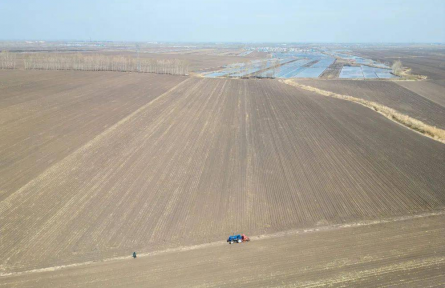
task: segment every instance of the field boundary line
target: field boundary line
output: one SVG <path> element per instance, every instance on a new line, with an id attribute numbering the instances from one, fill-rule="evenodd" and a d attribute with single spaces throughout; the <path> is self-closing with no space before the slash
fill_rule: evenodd
<path id="1" fill-rule="evenodd" d="M 120 120 L 119 121 L 100 133 L 77 149 L 45 170 L 41 173 L 4 199 L 0 203 L 0 214 L 2 213 L 11 206 L 11 201 L 17 197 L 23 191 L 28 187 L 33 184 L 51 175 L 61 167 L 63 163 L 72 159 L 78 155 L 83 153 L 92 146 L 99 142 L 105 137 L 122 125 L 127 122 L 132 118 L 139 114 L 148 107 L 170 93 L 174 91 L 183 84 L 187 82 L 193 78 L 187 78 L 165 92 L 161 94 L 152 100 L 131 113 Z"/>
<path id="2" fill-rule="evenodd" d="M 368 108 L 384 116 L 392 121 L 402 125 L 407 128 L 422 135 L 437 141 L 441 143 L 445 144 L 445 130 L 436 127 L 425 123 L 407 115 L 401 113 L 394 109 L 375 102 L 362 99 L 347 95 L 340 94 L 306 85 L 301 84 L 289 79 L 287 80 L 278 80 L 282 83 L 308 91 L 316 93 L 323 96 L 330 97 L 356 103 Z"/>
<path id="3" fill-rule="evenodd" d="M 366 220 L 341 224 L 337 224 L 307 228 L 295 229 L 268 234 L 264 234 L 255 236 L 250 236 L 251 240 L 263 240 L 310 233 L 324 232 L 343 229 L 377 225 L 411 220 L 445 215 L 445 209 L 441 209 L 434 211 L 411 215 L 389 217 L 385 219 L 371 220 Z M 35 269 L 16 272 L 0 273 L 0 277 L 17 276 L 38 273 L 51 272 L 75 267 L 86 266 L 92 264 L 97 264 L 122 260 L 131 259 L 131 255 L 126 256 L 120 256 L 94 261 L 89 261 L 69 264 Z M 188 246 L 182 246 L 161 250 L 137 254 L 139 258 L 159 255 L 178 252 L 183 252 L 202 249 L 212 247 L 227 245 L 225 240 L 206 243 Z"/>

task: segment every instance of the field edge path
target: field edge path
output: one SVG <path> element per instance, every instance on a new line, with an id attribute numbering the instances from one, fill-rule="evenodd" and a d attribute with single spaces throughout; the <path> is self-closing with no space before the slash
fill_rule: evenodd
<path id="1" fill-rule="evenodd" d="M 381 224 L 400 222 L 417 219 L 445 215 L 445 209 L 439 209 L 435 211 L 411 215 L 391 217 L 385 219 L 373 220 L 365 220 L 363 221 L 338 224 L 308 228 L 294 229 L 268 234 L 250 236 L 251 240 L 265 240 L 282 237 L 302 234 L 313 233 L 337 230 L 351 228 L 355 228 L 367 226 L 373 226 Z M 113 262 L 128 259 L 133 256 L 129 255 L 127 256 L 121 256 L 103 259 L 99 261 L 89 261 L 64 265 L 41 268 L 23 271 L 15 272 L 0 273 L 0 278 L 12 276 L 12 277 L 37 273 L 50 272 L 72 268 L 108 262 Z M 202 244 L 187 246 L 182 246 L 145 253 L 138 253 L 138 258 L 145 257 L 154 256 L 163 254 L 183 252 L 219 246 L 226 245 L 226 241 L 220 240 L 222 241 L 211 242 Z"/>

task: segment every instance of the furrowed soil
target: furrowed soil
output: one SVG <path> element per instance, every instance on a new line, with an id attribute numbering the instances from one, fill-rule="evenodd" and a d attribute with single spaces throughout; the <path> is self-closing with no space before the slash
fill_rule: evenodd
<path id="1" fill-rule="evenodd" d="M 437 80 L 415 81 L 397 81 L 396 83 L 401 86 L 429 100 L 445 108 L 445 79 L 443 80 Z"/>
<path id="2" fill-rule="evenodd" d="M 151 74 L 146 75 L 125 73 L 37 71 L 0 70 L 0 200 L 3 200 L 50 167 L 137 109 L 187 78 L 181 77 L 163 76 Z"/>
<path id="3" fill-rule="evenodd" d="M 337 228 L 319 231 L 305 232 L 280 237 L 257 239 L 247 243 L 229 245 L 221 241 L 211 245 L 188 249 L 184 247 L 183 251 L 173 251 L 139 257 L 135 259 L 128 258 L 88 264 L 64 269 L 53 267 L 48 271 L 34 272 L 0 277 L 0 287 L 145 287 L 302 287 L 306 288 L 327 287 L 443 287 L 445 283 L 445 228 L 444 224 L 445 216 L 441 215 L 416 218 L 377 224 Z"/>
<path id="4" fill-rule="evenodd" d="M 240 80 L 192 78 L 126 73 L 30 71 L 2 71 L 0 127 L 2 135 L 1 173 L 2 197 L 0 204 L 0 273 L 9 273 L 124 256 L 136 251 L 147 253 L 158 250 L 218 241 L 235 232 L 258 235 L 300 228 L 351 222 L 431 211 L 443 208 L 445 203 L 445 145 L 411 131 L 360 105 L 325 97 L 272 80 Z"/>
<path id="5" fill-rule="evenodd" d="M 351 80 L 295 80 L 295 82 L 305 85 L 328 91 L 343 95 L 347 95 L 366 100 L 376 102 L 430 125 L 445 129 L 445 106 L 439 104 L 441 99 L 445 99 L 444 97 L 439 97 L 438 92 L 421 92 L 420 90 L 425 91 L 420 87 L 425 87 L 424 81 L 392 81 L 370 80 L 363 81 Z M 431 90 L 437 91 L 437 87 L 431 87 Z M 431 95 L 430 97 L 422 95 Z"/>

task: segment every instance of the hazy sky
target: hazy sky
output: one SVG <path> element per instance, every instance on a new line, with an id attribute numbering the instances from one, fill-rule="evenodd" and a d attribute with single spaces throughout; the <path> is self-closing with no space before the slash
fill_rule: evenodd
<path id="1" fill-rule="evenodd" d="M 187 1 L 169 0 L 150 1 L 132 0 L 0 0 L 0 39 L 7 40 L 95 40 L 130 41 L 186 41 L 239 42 L 445 42 L 445 0 L 371 0 L 367 1 L 353 0 L 254 0 L 191 0 Z"/>

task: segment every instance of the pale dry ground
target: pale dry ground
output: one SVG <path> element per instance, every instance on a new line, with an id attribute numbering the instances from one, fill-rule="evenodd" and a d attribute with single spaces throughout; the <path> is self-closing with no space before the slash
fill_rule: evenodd
<path id="1" fill-rule="evenodd" d="M 303 287 L 307 288 L 324 287 L 422 287 L 445 287 L 445 217 L 442 213 L 436 216 L 428 216 L 421 218 L 411 218 L 378 224 L 336 228 L 318 231 L 298 231 L 294 234 L 278 237 L 255 239 L 248 243 L 228 245 L 222 241 L 211 245 L 188 249 L 145 256 L 132 259 L 130 255 L 125 259 L 93 263 L 70 268 L 51 268 L 55 271 L 27 273 L 0 277 L 0 287 L 125 287 Z"/>
<path id="2" fill-rule="evenodd" d="M 0 70 L 0 200 L 4 199 L 37 176 L 48 168 L 80 147 L 141 106 L 149 102 L 186 78 L 149 74 L 98 72 L 84 72 L 36 71 Z"/>
<path id="3" fill-rule="evenodd" d="M 364 80 L 295 80 L 297 83 L 336 93 L 375 102 L 396 110 L 401 113 L 407 115 L 430 125 L 445 129 L 445 107 L 413 91 L 414 89 L 405 88 L 405 85 L 411 85 L 408 83 L 413 83 L 411 86 L 422 85 L 423 81 L 398 81 Z"/>
<path id="4" fill-rule="evenodd" d="M 15 106 L 3 108 L 7 113 L 0 114 L 2 125 L 15 125 L 14 131 L 32 131 L 32 141 L 60 124 L 60 132 L 74 130 L 74 135 L 87 137 L 42 169 L 36 164 L 33 177 L 10 189 L 0 203 L 0 241 L 1 272 L 21 271 L 126 255 L 135 250 L 143 252 L 220 240 L 237 231 L 255 235 L 323 224 L 340 223 L 434 210 L 444 207 L 445 165 L 445 145 L 419 135 L 364 107 L 336 99 L 327 98 L 271 80 L 187 79 L 164 80 L 150 75 L 121 76 L 98 87 L 93 84 L 86 87 L 97 94 L 95 110 L 72 112 L 72 121 L 61 121 L 69 114 L 72 98 L 86 94 L 67 83 L 67 92 L 73 97 L 55 97 L 65 89 L 52 83 L 62 83 L 64 74 L 71 81 L 73 72 L 59 72 L 61 79 L 41 79 L 38 85 L 49 86 L 33 96 L 33 77 L 20 86 L 11 99 L 34 109 L 13 110 Z M 30 163 L 39 163 L 60 146 L 44 151 L 45 141 L 20 146 L 3 137 L 1 144 L 19 159 L 9 161 L 10 169 L 3 170 L 16 177 L 31 168 L 16 163 L 43 148 Z M 56 120 L 33 127 L 36 121 L 22 122 L 23 117 L 13 118 L 18 113 L 32 119 L 44 112 Z M 103 116 L 95 136 L 89 129 L 97 122 L 92 120 L 85 126 L 84 118 L 96 113 Z M 129 108 L 126 99 L 132 93 L 150 98 Z M 70 146 L 73 140 L 55 135 L 62 147 Z M 106 118 L 119 113 L 124 117 L 107 122 Z M 119 101 L 113 110 L 102 111 L 114 101 Z M 173 81 L 166 90 L 158 88 L 168 81 Z M 83 74 L 88 78 L 109 73 Z M 20 79 L 11 76 L 11 85 Z M 102 94 L 107 87 L 111 87 L 108 93 Z"/>

